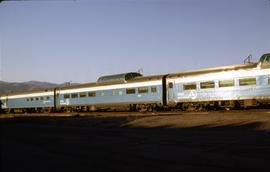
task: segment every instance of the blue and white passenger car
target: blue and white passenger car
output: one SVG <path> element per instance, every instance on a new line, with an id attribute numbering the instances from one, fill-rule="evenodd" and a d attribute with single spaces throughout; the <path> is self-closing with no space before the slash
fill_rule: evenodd
<path id="1" fill-rule="evenodd" d="M 262 103 L 269 102 L 270 98 L 270 54 L 266 54 L 260 58 L 259 63 L 255 63 L 222 67 L 186 72 L 171 74 L 167 77 L 169 105 L 174 106 L 176 105 L 184 109 L 191 107 L 196 108 L 202 108 L 206 106 L 221 106 L 229 108 L 237 106 L 247 107 L 252 106 L 256 106 Z"/>
<path id="2" fill-rule="evenodd" d="M 100 77 L 96 83 L 86 84 L 72 87 L 60 88 L 57 92 L 57 102 L 60 102 L 57 106 L 63 109 L 74 109 L 74 107 L 81 108 L 85 108 L 88 110 L 93 110 L 103 108 L 108 108 L 112 109 L 122 107 L 127 107 L 133 109 L 151 108 L 156 105 L 161 106 L 162 104 L 162 76 L 143 77 L 138 73 L 126 73 L 101 77 Z"/>
<path id="3" fill-rule="evenodd" d="M 2 109 L 6 110 L 7 112 L 19 110 L 22 111 L 34 111 L 49 110 L 53 108 L 54 106 L 54 91 L 50 90 L 45 90 L 47 91 L 40 91 L 21 93 L 15 93 L 7 95 L 4 95 L 0 97 L 1 102 L 2 106 Z"/>

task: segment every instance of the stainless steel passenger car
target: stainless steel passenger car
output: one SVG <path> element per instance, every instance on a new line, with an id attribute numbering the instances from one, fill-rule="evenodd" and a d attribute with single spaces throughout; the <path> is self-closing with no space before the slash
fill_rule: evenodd
<path id="1" fill-rule="evenodd" d="M 257 106 L 261 104 L 270 102 L 270 54 L 266 54 L 260 58 L 259 63 L 255 63 L 222 67 L 216 68 L 211 68 L 202 70 L 178 73 L 168 75 L 167 79 L 168 89 L 168 102 L 170 106 L 177 106 L 183 109 L 192 108 L 198 109 L 213 106 L 226 107 L 224 108 L 242 107 Z"/>
<path id="2" fill-rule="evenodd" d="M 269 105 L 270 101 L 270 54 L 264 54 L 258 63 L 253 63 L 238 65 L 212 68 L 200 70 L 152 76 L 143 76 L 135 72 L 100 77 L 97 82 L 57 88 L 51 90 L 3 95 L 0 98 L 1 109 L 7 112 L 14 111 L 24 111 L 28 112 L 39 111 L 88 111 L 101 109 L 106 110 L 128 109 L 133 110 L 151 110 L 159 108 L 179 108 L 183 110 L 190 109 L 226 108 L 227 109 L 239 107 L 247 107 L 265 105 Z"/>

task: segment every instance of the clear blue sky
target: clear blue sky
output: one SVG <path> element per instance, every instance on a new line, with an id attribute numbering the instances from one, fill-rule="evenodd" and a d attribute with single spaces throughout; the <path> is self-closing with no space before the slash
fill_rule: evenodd
<path id="1" fill-rule="evenodd" d="M 244 58 L 251 53 L 256 61 L 264 53 L 270 52 L 270 0 L 264 0 L 99 0 L 43 1 L 34 0 L 19 2 L 0 2 L 0 51 L 2 60 L 0 80 L 9 81 L 24 81 L 35 80 L 61 83 L 69 81 L 76 82 L 93 82 L 101 75 L 136 71 L 141 67 L 144 71 L 144 75 L 150 75 L 174 72 L 209 67 L 236 64 L 242 63 Z"/>

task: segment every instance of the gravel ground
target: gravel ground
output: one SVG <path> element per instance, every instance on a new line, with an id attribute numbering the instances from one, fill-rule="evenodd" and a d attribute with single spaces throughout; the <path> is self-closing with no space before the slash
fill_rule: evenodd
<path id="1" fill-rule="evenodd" d="M 118 171 L 187 171 L 203 170 L 212 171 L 230 171 L 234 170 L 257 171 L 270 171 L 270 110 L 251 110 L 247 111 L 192 112 L 171 112 L 139 113 L 101 113 L 57 114 L 12 114 L 0 116 L 1 159 L 0 164 L 1 171 Z"/>

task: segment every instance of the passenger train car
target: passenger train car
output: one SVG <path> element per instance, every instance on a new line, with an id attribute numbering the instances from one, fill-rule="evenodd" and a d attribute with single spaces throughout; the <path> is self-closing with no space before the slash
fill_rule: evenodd
<path id="1" fill-rule="evenodd" d="M 216 108 L 226 108 L 224 109 L 254 107 L 262 105 L 270 106 L 270 54 L 264 54 L 258 63 L 252 63 L 229 66 L 212 68 L 207 69 L 151 76 L 143 76 L 139 73 L 134 72 L 100 77 L 97 82 L 64 87 L 47 90 L 1 95 L 0 100 L 2 112 L 27 112 L 60 111 L 84 111 L 107 110 L 126 110 L 139 111 L 159 109 L 167 109 L 198 110 Z"/>

